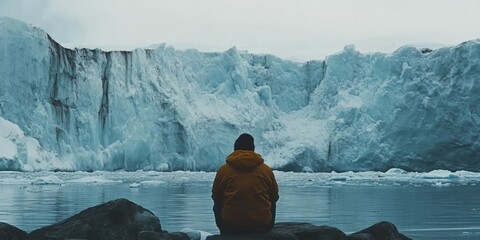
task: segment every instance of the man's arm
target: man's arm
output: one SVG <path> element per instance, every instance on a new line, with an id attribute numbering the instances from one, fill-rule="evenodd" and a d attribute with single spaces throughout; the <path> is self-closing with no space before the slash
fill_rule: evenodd
<path id="1" fill-rule="evenodd" d="M 273 227 L 275 223 L 276 213 L 276 203 L 273 203 L 271 206 L 272 221 L 271 223 L 272 227 Z"/>
<path id="2" fill-rule="evenodd" d="M 275 223 L 276 213 L 276 202 L 278 201 L 279 197 L 279 188 L 272 170 L 271 172 L 271 177 L 270 196 L 271 206 L 272 224 L 272 228 Z"/>
<path id="3" fill-rule="evenodd" d="M 223 225 L 221 215 L 223 207 L 223 188 L 221 185 L 222 180 L 221 179 L 221 173 L 220 175 L 218 171 L 217 173 L 212 187 L 212 198 L 214 203 L 213 210 L 217 227 L 221 230 Z"/>
<path id="4" fill-rule="evenodd" d="M 276 181 L 275 177 L 273 173 L 273 171 L 271 171 L 270 176 L 271 174 L 270 179 L 271 177 L 270 190 L 269 197 L 272 204 L 272 205 L 276 203 L 278 201 L 279 197 L 279 190 L 278 185 Z"/>
<path id="5" fill-rule="evenodd" d="M 215 204 L 214 203 L 213 210 L 216 224 L 220 231 L 222 230 L 223 223 L 222 220 L 221 215 L 222 209 L 223 208 L 219 206 Z"/>

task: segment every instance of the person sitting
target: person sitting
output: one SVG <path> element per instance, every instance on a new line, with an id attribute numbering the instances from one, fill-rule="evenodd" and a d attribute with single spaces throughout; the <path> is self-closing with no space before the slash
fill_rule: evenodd
<path id="1" fill-rule="evenodd" d="M 226 159 L 226 163 L 218 169 L 213 184 L 212 191 L 213 207 L 216 223 L 222 235 L 227 234 L 256 233 L 266 232 L 272 229 L 275 221 L 276 209 L 276 203 L 279 199 L 278 186 L 274 175 L 270 167 L 265 164 L 263 158 L 259 154 L 255 152 L 254 138 L 249 134 L 244 133 L 239 136 L 234 145 L 234 150 Z"/>

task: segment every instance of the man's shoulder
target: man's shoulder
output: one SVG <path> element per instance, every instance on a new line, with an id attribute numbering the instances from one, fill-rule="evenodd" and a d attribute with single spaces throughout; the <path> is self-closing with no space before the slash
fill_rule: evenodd
<path id="1" fill-rule="evenodd" d="M 271 171 L 272 171 L 271 167 L 265 163 L 260 164 L 263 166 L 261 167 L 263 167 L 270 170 Z"/>
<path id="2" fill-rule="evenodd" d="M 225 173 L 223 172 L 231 171 L 232 167 L 228 164 L 226 163 L 224 164 L 218 168 L 217 173 Z"/>
<path id="3" fill-rule="evenodd" d="M 258 170 L 265 173 L 272 174 L 273 174 L 273 171 L 267 164 L 263 163 L 257 167 Z"/>

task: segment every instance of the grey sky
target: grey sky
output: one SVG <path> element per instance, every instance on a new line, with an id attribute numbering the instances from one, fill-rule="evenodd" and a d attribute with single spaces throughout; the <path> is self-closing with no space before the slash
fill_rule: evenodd
<path id="1" fill-rule="evenodd" d="M 10 16 L 30 23 L 46 30 L 51 36 L 62 44 L 69 46 L 80 45 L 121 48 L 141 47 L 164 42 L 179 49 L 196 48 L 205 51 L 223 51 L 233 46 L 254 53 L 270 53 L 281 57 L 303 61 L 310 59 L 319 59 L 343 49 L 344 45 L 355 44 L 358 50 L 365 52 L 377 51 L 390 52 L 405 44 L 417 44 L 434 47 L 441 45 L 451 45 L 480 37 L 480 1 L 476 0 L 285 0 L 138 0 L 0 0 L 0 16 Z"/>

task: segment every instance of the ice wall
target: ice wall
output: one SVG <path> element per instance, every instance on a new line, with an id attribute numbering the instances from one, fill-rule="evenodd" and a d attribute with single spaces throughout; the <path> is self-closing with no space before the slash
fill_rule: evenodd
<path id="1" fill-rule="evenodd" d="M 283 170 L 308 171 L 384 170 L 393 167 L 422 171 L 440 168 L 454 170 L 480 170 L 479 122 L 480 118 L 480 41 L 470 41 L 457 46 L 424 53 L 412 47 L 403 47 L 392 54 L 361 54 L 351 47 L 322 61 L 295 63 L 269 55 L 255 55 L 232 48 L 222 53 L 204 53 L 193 50 L 179 51 L 163 45 L 155 49 L 137 49 L 131 52 L 119 51 L 107 52 L 97 49 L 65 49 L 41 30 L 13 19 L 0 18 L 0 118 L 16 127 L 29 139 L 39 140 L 35 157 L 22 157 L 9 146 L 0 149 L 10 154 L 0 154 L 0 169 L 31 170 L 138 170 L 216 170 L 232 149 L 235 138 L 242 132 L 251 132 L 256 139 L 257 150 L 272 167 Z M 12 137 L 1 131 L 0 141 L 13 142 Z"/>

